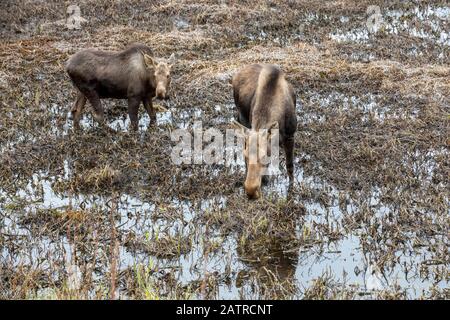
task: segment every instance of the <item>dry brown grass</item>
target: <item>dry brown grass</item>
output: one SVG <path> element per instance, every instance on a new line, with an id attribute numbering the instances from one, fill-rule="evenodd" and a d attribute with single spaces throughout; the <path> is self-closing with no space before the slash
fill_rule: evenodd
<path id="1" fill-rule="evenodd" d="M 379 4 L 385 10 L 444 5 L 442 1 L 423 1 L 420 5 L 393 1 L 147 1 L 130 0 L 124 1 L 79 1 L 83 16 L 89 19 L 81 31 L 69 31 L 56 22 L 64 17 L 64 8 L 58 1 L 9 3 L 0 14 L 0 23 L 8 26 L 1 30 L 0 59 L 0 242 L 4 255 L 0 256 L 0 298 L 42 298 L 42 289 L 50 289 L 50 298 L 160 298 L 218 298 L 230 284 L 233 298 L 289 298 L 332 299 L 369 297 L 398 299 L 407 297 L 448 298 L 448 236 L 449 120 L 450 72 L 447 47 L 427 39 L 418 39 L 407 33 L 371 35 L 366 43 L 331 41 L 330 32 L 352 30 L 365 24 L 367 4 Z M 205 125 L 226 129 L 235 114 L 229 80 L 236 69 L 253 62 L 280 64 L 295 88 L 298 98 L 297 115 L 299 122 L 296 138 L 296 183 L 286 197 L 284 175 L 267 186 L 262 200 L 249 202 L 242 193 L 243 174 L 222 166 L 176 166 L 170 162 L 170 130 L 201 119 Z M 148 43 L 160 59 L 176 53 L 171 100 L 159 103 L 162 111 L 170 114 L 171 120 L 134 136 L 126 130 L 104 131 L 87 119 L 81 134 L 73 133 L 66 115 L 74 100 L 73 89 L 63 67 L 69 56 L 83 47 L 117 50 L 132 42 Z M 351 253 L 363 260 L 354 263 L 361 269 L 369 263 L 386 274 L 407 274 L 415 291 L 395 284 L 375 293 L 344 281 L 335 269 L 312 276 L 304 276 L 310 266 L 322 266 L 319 261 L 333 259 L 328 266 L 345 259 L 347 240 L 355 238 Z M 120 101 L 105 101 L 108 123 L 126 116 L 126 106 Z M 72 291 L 67 256 L 82 270 L 81 289 Z M 180 278 L 180 271 L 192 275 L 185 283 Z M 56 208 L 43 203 L 49 196 Z M 344 251 L 329 259 L 331 250 Z M 355 280 L 362 274 L 348 269 Z M 351 17 L 347 23 L 340 22 L 341 15 Z M 30 262 L 28 257 L 45 257 Z M 297 279 L 299 273 L 308 281 Z"/>

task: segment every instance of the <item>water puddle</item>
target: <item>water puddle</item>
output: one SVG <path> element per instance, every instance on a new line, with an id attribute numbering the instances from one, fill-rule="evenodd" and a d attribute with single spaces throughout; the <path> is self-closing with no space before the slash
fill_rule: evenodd
<path id="1" fill-rule="evenodd" d="M 450 14 L 450 7 L 439 7 L 427 6 L 423 8 L 416 7 L 410 10 L 395 10 L 381 11 L 382 21 L 377 27 L 377 32 L 383 32 L 392 35 L 397 35 L 401 33 L 406 33 L 410 36 L 431 41 L 439 45 L 450 46 L 450 39 L 448 30 L 445 29 L 445 24 Z M 349 42 L 366 43 L 372 38 L 371 34 L 365 25 L 349 31 L 336 31 L 330 34 L 330 38 L 338 42 Z M 343 17 L 343 22 L 348 21 L 349 17 Z"/>
<path id="2" fill-rule="evenodd" d="M 205 275 L 215 275 L 217 283 L 214 293 L 215 298 L 232 299 L 241 297 L 256 298 L 262 292 L 252 289 L 255 285 L 262 290 L 271 284 L 266 274 L 273 274 L 279 283 L 292 283 L 297 289 L 293 296 L 302 297 L 302 293 L 319 278 L 329 276 L 339 283 L 356 288 L 360 296 L 365 297 L 397 285 L 411 297 L 416 297 L 432 285 L 431 280 L 418 280 L 417 270 L 407 271 L 411 267 L 418 266 L 426 251 L 416 254 L 398 256 L 399 262 L 390 270 L 379 271 L 370 253 L 361 248 L 358 231 L 348 236 L 328 242 L 301 247 L 287 252 L 275 247 L 273 253 L 280 263 L 270 266 L 254 261 L 254 256 L 240 247 L 238 234 L 223 235 L 204 225 L 197 225 L 198 217 L 211 210 L 219 211 L 227 209 L 227 197 L 217 196 L 195 203 L 178 199 L 165 200 L 160 203 L 149 202 L 136 195 L 123 194 L 114 199 L 108 196 L 86 195 L 80 194 L 70 197 L 55 192 L 52 187 L 52 177 L 42 173 L 35 174 L 27 186 L 12 196 L 2 192 L 3 204 L 0 209 L 1 215 L 1 232 L 33 239 L 21 215 L 10 216 L 8 212 L 16 207 L 28 217 L 43 211 L 53 215 L 70 210 L 99 210 L 96 214 L 108 214 L 113 202 L 117 216 L 115 220 L 117 232 L 126 238 L 131 235 L 141 242 L 150 244 L 165 238 L 189 243 L 187 251 L 171 258 L 162 256 L 158 248 L 144 251 L 121 244 L 118 251 L 120 272 L 142 266 L 152 265 L 159 270 L 170 270 L 180 286 L 188 286 L 204 280 Z M 304 189 L 325 192 L 332 200 L 327 207 L 316 201 L 301 201 L 307 212 L 301 224 L 297 224 L 297 236 L 301 237 L 321 225 L 329 227 L 342 224 L 343 214 L 337 202 L 339 191 L 315 177 L 306 176 L 300 168 L 296 176 L 296 184 L 301 184 Z M 29 263 L 34 265 L 45 252 L 48 267 L 63 254 L 69 285 L 76 289 L 80 280 L 80 267 L 73 263 L 70 253 L 74 251 L 74 242 L 64 237 L 59 240 L 44 235 L 39 239 L 34 239 L 26 251 L 13 253 L 6 248 L 2 248 L 2 257 L 15 256 L 17 264 Z M 282 175 L 271 180 L 264 190 L 266 196 L 276 193 L 283 197 L 287 196 L 287 178 Z M 389 213 L 389 209 L 381 205 L 376 214 L 382 216 Z M 71 174 L 66 161 L 63 177 L 67 178 Z M 45 290 L 38 294 L 46 296 L 53 294 Z M 213 242 L 216 249 L 211 252 L 207 250 Z M 126 292 L 119 290 L 117 294 L 126 298 Z M 381 201 L 374 196 L 372 206 Z M 438 282 L 439 287 L 445 288 L 445 282 Z M 197 293 L 196 297 L 201 298 L 203 293 Z"/>

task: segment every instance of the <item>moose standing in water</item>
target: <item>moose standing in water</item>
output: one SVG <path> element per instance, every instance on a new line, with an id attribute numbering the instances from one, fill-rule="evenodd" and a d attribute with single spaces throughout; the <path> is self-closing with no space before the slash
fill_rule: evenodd
<path id="1" fill-rule="evenodd" d="M 247 169 L 244 187 L 249 198 L 259 198 L 261 194 L 261 184 L 263 171 L 266 167 L 261 158 L 261 154 L 270 156 L 270 144 L 268 144 L 275 129 L 279 130 L 279 141 L 284 146 L 286 157 L 286 165 L 290 183 L 293 183 L 293 161 L 294 139 L 297 123 L 295 110 L 296 100 L 293 88 L 287 81 L 284 74 L 277 66 L 254 64 L 245 67 L 233 76 L 232 82 L 235 103 L 238 110 L 238 120 L 235 124 L 245 139 L 244 154 Z M 256 161 L 249 161 L 249 159 L 256 159 Z"/>
<path id="2" fill-rule="evenodd" d="M 67 63 L 66 70 L 78 91 L 78 95 L 75 104 L 71 110 L 75 129 L 79 129 L 79 122 L 87 99 L 93 107 L 93 118 L 103 126 L 104 120 L 103 110 L 100 99 L 105 98 L 128 99 L 128 111 L 133 131 L 138 131 L 138 112 L 141 101 L 151 119 L 151 124 L 156 124 L 156 113 L 152 104 L 152 98 L 167 99 L 169 89 L 171 63 L 173 59 L 173 54 L 168 62 L 156 62 L 152 57 L 151 48 L 142 44 L 132 44 L 124 50 L 119 52 L 108 52 L 91 49 L 83 50 L 73 55 Z"/>

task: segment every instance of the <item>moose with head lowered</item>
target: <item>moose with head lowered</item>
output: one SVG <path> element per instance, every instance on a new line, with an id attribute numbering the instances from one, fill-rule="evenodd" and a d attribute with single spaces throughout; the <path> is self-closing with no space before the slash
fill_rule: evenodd
<path id="1" fill-rule="evenodd" d="M 266 165 L 260 155 L 270 155 L 270 145 L 271 135 L 278 130 L 279 140 L 284 147 L 286 158 L 286 167 L 291 184 L 293 180 L 294 164 L 293 166 L 294 135 L 296 130 L 297 122 L 295 110 L 296 98 L 292 87 L 285 78 L 285 74 L 277 66 L 271 65 L 254 64 L 245 67 L 233 76 L 232 83 L 238 118 L 235 125 L 240 133 L 244 138 L 244 155 L 247 167 L 246 177 L 244 188 L 249 198 L 259 198 L 261 194 L 261 188 L 262 176 Z"/>

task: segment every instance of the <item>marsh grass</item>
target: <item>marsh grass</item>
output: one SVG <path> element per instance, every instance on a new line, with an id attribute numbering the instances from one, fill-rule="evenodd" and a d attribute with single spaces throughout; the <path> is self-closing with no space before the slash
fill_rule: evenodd
<path id="1" fill-rule="evenodd" d="M 447 44 L 436 41 L 436 37 L 418 38 L 406 30 L 368 35 L 367 40 L 334 41 L 332 35 L 359 30 L 365 23 L 367 5 L 379 4 L 385 14 L 404 10 L 406 23 L 425 29 L 430 20 L 443 32 L 449 23 L 433 14 L 427 20 L 417 18 L 418 12 L 448 7 L 445 1 L 422 1 L 418 3 L 375 1 L 150 1 L 128 0 L 119 2 L 78 0 L 85 23 L 80 31 L 69 31 L 57 22 L 65 17 L 65 7 L 57 1 L 17 1 L 4 6 L 1 14 L 0 80 L 0 299 L 211 299 L 215 298 L 322 299 L 449 299 L 448 213 L 450 68 Z M 202 120 L 205 128 L 213 125 L 224 131 L 235 114 L 229 80 L 239 67 L 254 62 L 278 64 L 285 71 L 297 94 L 296 181 L 288 193 L 285 175 L 273 179 L 264 189 L 264 198 L 249 202 L 242 191 L 243 171 L 217 166 L 177 166 L 170 162 L 170 131 L 183 125 L 191 129 L 194 121 Z M 137 135 L 124 130 L 106 130 L 98 127 L 87 110 L 79 133 L 74 132 L 68 114 L 76 96 L 63 67 L 69 56 L 84 47 L 119 50 L 132 41 L 150 44 L 158 58 L 176 54 L 170 100 L 157 102 L 161 124 L 154 128 L 142 127 Z M 122 118 L 126 113 L 126 105 L 119 101 L 104 101 L 108 123 Z M 146 123 L 145 111 L 140 110 L 141 123 Z M 376 285 L 369 288 L 367 279 L 371 277 Z"/>

